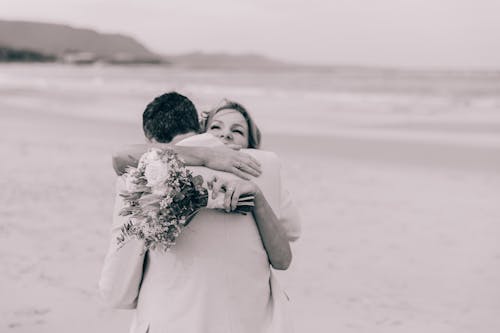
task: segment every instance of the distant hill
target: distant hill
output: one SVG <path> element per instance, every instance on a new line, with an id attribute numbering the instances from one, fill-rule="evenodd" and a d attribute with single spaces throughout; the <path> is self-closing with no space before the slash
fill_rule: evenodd
<path id="1" fill-rule="evenodd" d="M 48 23 L 0 20 L 0 61 L 58 61 L 77 64 L 90 64 L 100 61 L 115 64 L 129 64 L 142 63 L 165 64 L 177 67 L 197 69 L 248 70 L 282 70 L 295 69 L 303 67 L 268 58 L 257 54 L 237 54 L 196 52 L 178 55 L 159 55 L 149 50 L 137 40 L 126 35 L 101 33 L 90 29 L 75 28 L 67 25 Z"/>
<path id="2" fill-rule="evenodd" d="M 18 21 L 10 21 L 0 20 L 0 46 L 16 49 L 30 50 L 59 57 L 69 53 L 73 53 L 84 52 L 92 54 L 99 59 L 116 59 L 120 60 L 149 59 L 160 59 L 160 57 L 149 50 L 144 46 L 133 38 L 125 35 L 100 33 L 89 29 L 82 29 L 60 24 L 45 23 Z"/>

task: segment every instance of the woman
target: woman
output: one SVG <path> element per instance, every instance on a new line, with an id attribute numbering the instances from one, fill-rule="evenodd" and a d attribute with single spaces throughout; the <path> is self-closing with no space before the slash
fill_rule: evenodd
<path id="1" fill-rule="evenodd" d="M 217 196 L 222 188 L 225 193 L 225 205 L 226 213 L 235 210 L 238 199 L 241 195 L 255 195 L 253 214 L 270 262 L 273 268 L 282 270 L 288 268 L 292 256 L 289 243 L 286 237 L 286 232 L 280 224 L 260 189 L 254 182 L 237 179 L 230 180 L 221 178 L 215 178 L 209 183 L 213 190 L 213 197 Z M 220 139 L 221 142 L 227 145 L 237 145 L 243 148 L 259 148 L 261 139 L 260 131 L 247 111 L 242 105 L 231 101 L 225 100 L 223 104 L 215 109 L 203 115 L 202 122 L 202 130 Z"/>
<path id="2" fill-rule="evenodd" d="M 279 163 L 273 153 L 247 150 L 263 163 L 264 174 L 252 181 L 245 181 L 237 177 L 203 168 L 192 167 L 193 174 L 202 173 L 206 180 L 209 176 L 214 196 L 224 191 L 226 211 L 234 210 L 238 197 L 244 195 L 254 195 L 254 208 L 251 215 L 230 214 L 220 211 L 205 209 L 201 210 L 179 236 L 175 246 L 165 253 L 150 250 L 146 255 L 144 267 L 135 285 L 138 293 L 135 318 L 131 332 L 151 332 L 231 333 L 289 332 L 288 321 L 283 314 L 284 294 L 280 291 L 269 265 L 277 269 L 287 269 L 291 261 L 290 240 L 297 239 L 299 231 L 298 218 L 289 197 L 277 190 L 281 188 Z M 244 148 L 258 148 L 260 144 L 260 132 L 248 113 L 240 104 L 227 101 L 222 105 L 206 114 L 202 122 L 203 128 L 208 134 L 202 135 L 204 140 L 220 141 L 227 145 L 238 145 Z M 196 136 L 180 142 L 179 144 L 194 145 Z"/>

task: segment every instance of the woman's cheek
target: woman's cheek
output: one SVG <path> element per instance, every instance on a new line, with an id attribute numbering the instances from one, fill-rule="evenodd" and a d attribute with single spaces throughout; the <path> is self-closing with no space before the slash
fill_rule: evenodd
<path id="1" fill-rule="evenodd" d="M 244 148 L 248 148 L 248 138 L 243 137 L 239 137 L 238 140 L 238 142 L 234 142 L 237 144 L 243 147 Z"/>

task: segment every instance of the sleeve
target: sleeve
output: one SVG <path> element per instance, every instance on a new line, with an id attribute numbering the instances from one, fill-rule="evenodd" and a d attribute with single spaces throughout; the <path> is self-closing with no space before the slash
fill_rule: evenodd
<path id="1" fill-rule="evenodd" d="M 130 240 L 120 248 L 118 247 L 117 240 L 122 225 L 128 221 L 127 217 L 120 216 L 119 212 L 124 203 L 122 198 L 119 194 L 124 187 L 124 181 L 122 177 L 118 177 L 116 188 L 115 204 L 113 214 L 113 222 L 111 232 L 111 238 L 109 248 L 104 263 L 99 282 L 99 290 L 101 295 L 105 302 L 113 307 L 118 308 L 132 309 L 136 307 L 142 276 L 145 257 L 143 242 L 135 239 Z"/>
<path id="2" fill-rule="evenodd" d="M 252 180 L 257 183 L 263 192 L 266 199 L 273 209 L 278 218 L 285 233 L 289 241 L 296 241 L 300 236 L 301 232 L 300 217 L 297 209 L 288 190 L 283 174 L 283 167 L 280 158 L 273 152 L 250 149 L 244 151 L 258 159 L 262 166 L 264 174 Z"/>
<path id="3" fill-rule="evenodd" d="M 300 216 L 298 211 L 292 199 L 292 197 L 286 186 L 286 182 L 284 179 L 282 170 L 280 170 L 281 193 L 280 194 L 280 220 L 286 232 L 289 241 L 296 241 L 300 237 L 301 231 L 301 225 Z"/>

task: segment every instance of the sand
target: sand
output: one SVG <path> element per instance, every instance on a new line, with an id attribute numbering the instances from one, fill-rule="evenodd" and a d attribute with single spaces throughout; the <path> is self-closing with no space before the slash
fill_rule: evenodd
<path id="1" fill-rule="evenodd" d="M 349 136 L 303 137 L 268 135 L 266 146 L 278 152 L 285 162 L 287 178 L 303 218 L 303 236 L 293 247 L 294 261 L 291 269 L 279 275 L 292 300 L 297 332 L 393 332 L 460 333 L 471 332 L 494 333 L 500 331 L 500 190 L 500 166 L 497 147 L 476 147 L 364 138 L 355 139 Z M 125 142 L 136 142 L 143 138 L 139 126 L 114 121 L 83 119 L 5 107 L 0 112 L 0 150 L 4 159 L 1 164 L 0 223 L 0 332 L 126 332 L 132 315 L 130 311 L 108 309 L 98 298 L 97 283 L 108 242 L 112 208 L 114 176 L 110 161 L 111 151 Z"/>

